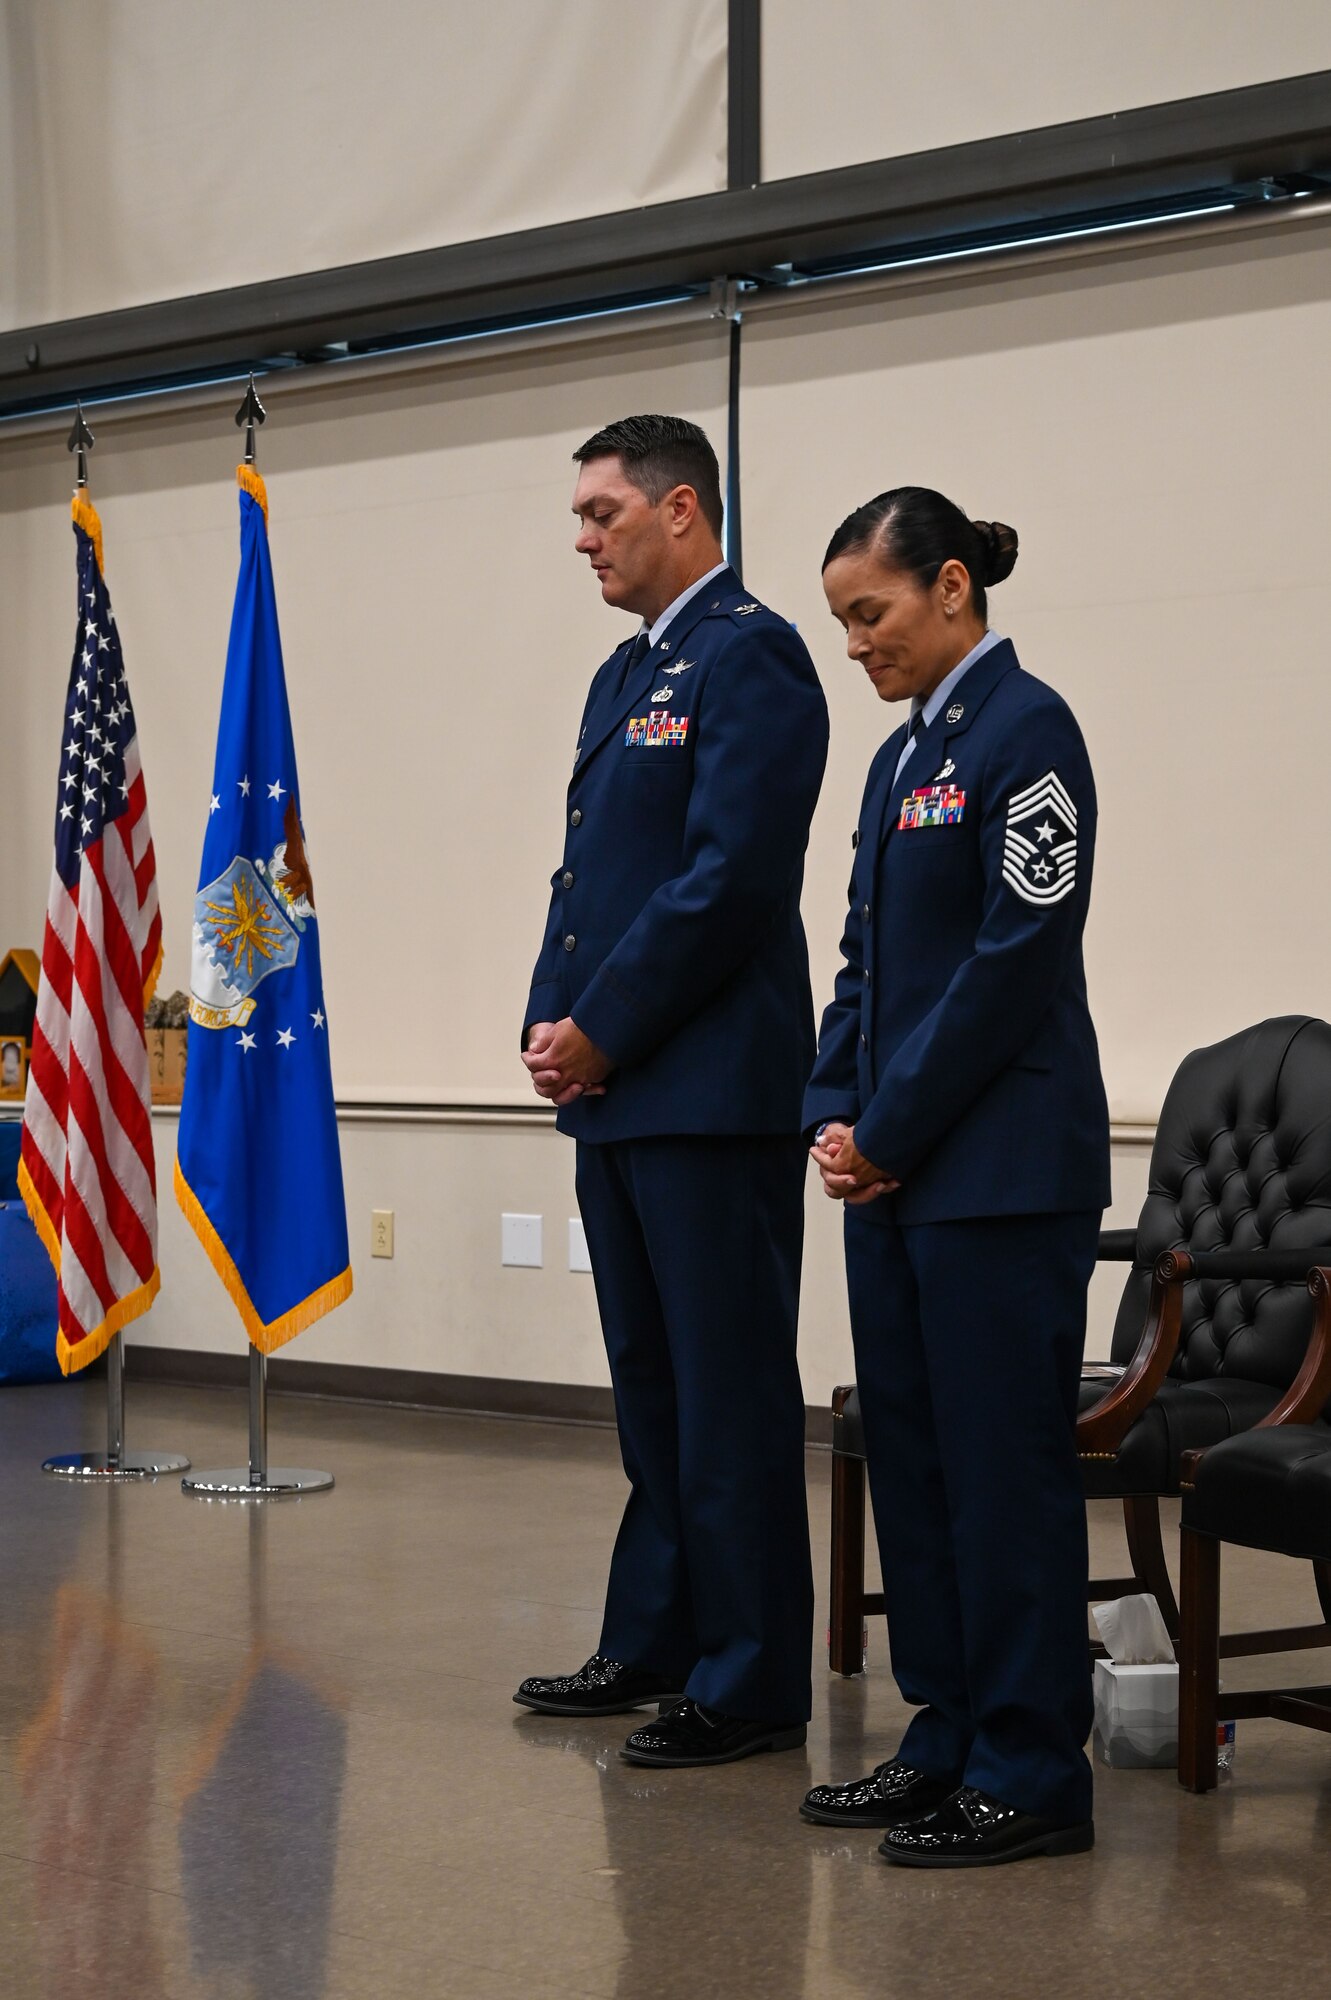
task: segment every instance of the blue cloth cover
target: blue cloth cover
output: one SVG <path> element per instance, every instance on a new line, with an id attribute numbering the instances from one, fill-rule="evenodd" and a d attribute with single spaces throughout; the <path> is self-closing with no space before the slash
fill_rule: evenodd
<path id="1" fill-rule="evenodd" d="M 18 1122 L 0 1124 L 0 1384 L 61 1380 L 56 1353 L 57 1293 L 54 1270 L 18 1195 L 17 1176 L 21 1127 Z"/>

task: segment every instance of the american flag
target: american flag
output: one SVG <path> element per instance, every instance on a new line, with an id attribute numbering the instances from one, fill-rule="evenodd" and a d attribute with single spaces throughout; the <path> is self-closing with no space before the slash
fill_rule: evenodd
<path id="1" fill-rule="evenodd" d="M 85 494 L 74 500 L 78 584 L 77 635 L 69 683 L 55 826 L 55 847 L 24 1115 L 20 1180 L 28 1207 L 60 1278 L 58 1355 L 65 1374 L 91 1363 L 121 1328 L 147 1310 L 158 1290 L 156 1193 L 143 1011 L 160 963 L 161 933 L 155 864 L 134 720 L 115 621 L 102 572 L 101 523 Z"/>

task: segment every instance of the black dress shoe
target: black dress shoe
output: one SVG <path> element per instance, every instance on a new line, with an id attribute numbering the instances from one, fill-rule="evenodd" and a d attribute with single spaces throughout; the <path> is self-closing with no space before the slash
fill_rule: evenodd
<path id="1" fill-rule="evenodd" d="M 632 1764 L 681 1768 L 729 1763 L 762 1751 L 793 1749 L 806 1743 L 807 1724 L 785 1724 L 734 1718 L 706 1708 L 686 1697 L 665 1715 L 631 1734 L 619 1754 Z"/>
<path id="2" fill-rule="evenodd" d="M 962 1786 L 936 1811 L 888 1830 L 877 1851 L 891 1863 L 926 1868 L 980 1867 L 1005 1863 L 1040 1854 L 1062 1855 L 1087 1851 L 1094 1845 L 1093 1821 L 1060 1826 L 1005 1805 L 974 1788 Z"/>
<path id="3" fill-rule="evenodd" d="M 679 1701 L 681 1692 L 676 1679 L 595 1655 L 575 1675 L 526 1678 L 513 1697 L 514 1702 L 539 1712 L 556 1715 L 593 1717 L 625 1713 L 652 1702 Z"/>
<path id="4" fill-rule="evenodd" d="M 816 1786 L 808 1792 L 800 1809 L 801 1817 L 812 1824 L 867 1828 L 891 1827 L 932 1812 L 957 1790 L 957 1779 L 937 1779 L 896 1758 L 879 1765 L 869 1776 L 846 1784 Z"/>

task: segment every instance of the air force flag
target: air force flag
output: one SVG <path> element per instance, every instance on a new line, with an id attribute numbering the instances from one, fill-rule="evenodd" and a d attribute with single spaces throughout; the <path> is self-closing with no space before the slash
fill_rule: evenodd
<path id="1" fill-rule="evenodd" d="M 322 981 L 314 883 L 306 850 L 267 536 L 267 495 L 257 473 L 240 467 L 241 561 L 228 650 L 212 792 L 194 915 L 188 1060 L 175 1175 L 176 1197 L 240 1312 L 251 1342 L 269 1354 L 350 1295 L 352 1283 Z"/>

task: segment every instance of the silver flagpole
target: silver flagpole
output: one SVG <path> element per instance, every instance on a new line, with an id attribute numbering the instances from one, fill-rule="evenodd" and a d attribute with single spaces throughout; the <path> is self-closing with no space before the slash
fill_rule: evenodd
<path id="1" fill-rule="evenodd" d="M 123 1335 L 117 1331 L 106 1350 L 108 1371 L 107 1414 L 107 1451 L 55 1455 L 44 1461 L 43 1470 L 56 1475 L 92 1479 L 130 1479 L 188 1470 L 189 1458 L 173 1453 L 127 1453 L 124 1448 Z M 80 401 L 66 449 L 76 455 L 76 490 L 87 490 L 87 457 L 96 442 L 85 420 Z"/>
<path id="2" fill-rule="evenodd" d="M 107 1448 L 105 1452 L 82 1452 L 57 1455 L 44 1460 L 43 1471 L 60 1476 L 96 1480 L 119 1480 L 150 1477 L 189 1470 L 190 1460 L 180 1454 L 161 1452 L 129 1452 L 125 1450 L 123 1334 L 117 1332 L 107 1348 L 108 1385 L 107 1390 Z"/>
<path id="3" fill-rule="evenodd" d="M 268 1465 L 267 1356 L 251 1344 L 249 1363 L 249 1465 L 186 1473 L 181 1483 L 183 1492 L 212 1497 L 235 1499 L 277 1498 L 329 1490 L 335 1485 L 332 1473 L 306 1468 Z"/>

